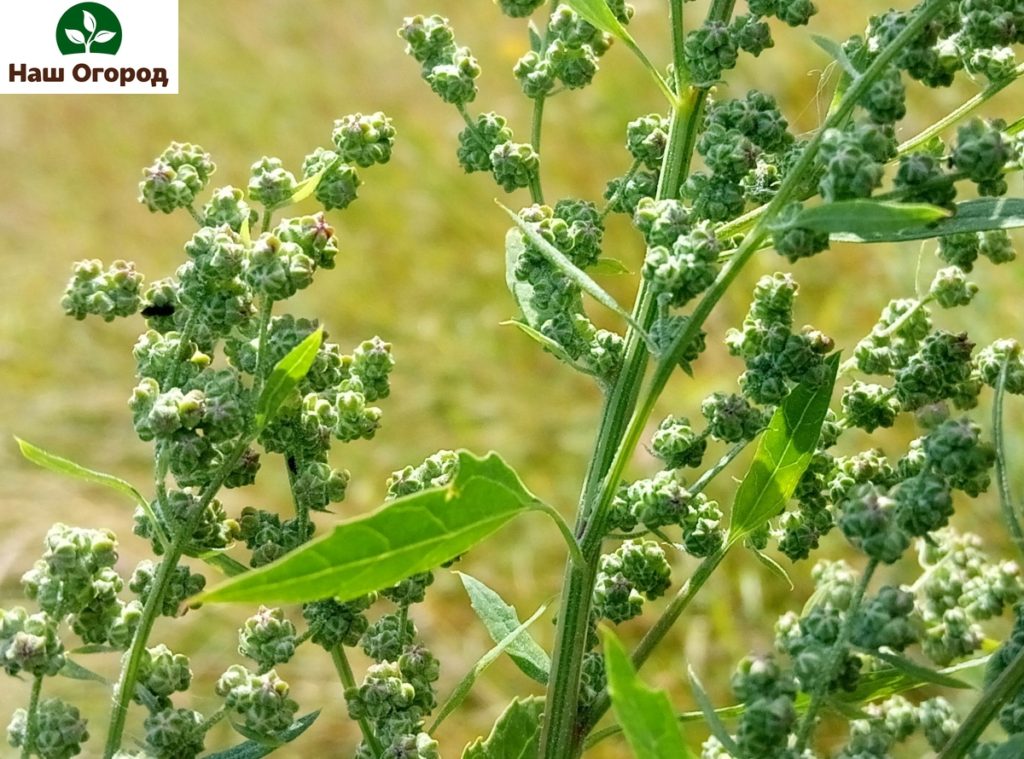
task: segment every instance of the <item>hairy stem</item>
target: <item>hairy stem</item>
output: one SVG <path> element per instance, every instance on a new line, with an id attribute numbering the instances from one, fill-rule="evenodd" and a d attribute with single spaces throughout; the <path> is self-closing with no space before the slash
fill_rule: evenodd
<path id="1" fill-rule="evenodd" d="M 332 660 L 341 682 L 346 691 L 356 687 L 354 675 L 342 644 L 331 650 Z M 381 756 L 383 749 L 367 718 L 363 716 L 357 720 L 365 743 L 370 748 L 372 755 L 376 758 Z"/>
<path id="2" fill-rule="evenodd" d="M 570 759 L 580 754 L 585 733 L 577 714 L 579 686 L 593 591 L 602 539 L 599 535 L 581 547 L 585 564 L 579 567 L 570 558 L 566 565 L 551 672 L 551 682 L 548 687 L 540 755 L 542 759 Z M 596 534 L 590 530 L 594 508 L 603 483 L 608 488 L 608 469 L 621 445 L 627 422 L 635 407 L 648 361 L 647 349 L 639 332 L 631 328 L 627 330 L 624 362 L 614 385 L 605 398 L 595 446 L 584 481 L 577 515 L 575 535 Z M 669 138 L 660 174 L 657 195 L 659 199 L 676 198 L 689 167 L 702 118 L 707 89 L 690 87 L 672 113 Z M 683 58 L 683 0 L 669 2 L 677 90 L 685 83 L 685 62 Z M 646 332 L 656 316 L 656 304 L 646 284 L 642 282 L 633 307 L 633 319 Z M 712 12 L 730 14 L 733 3 L 716 2 Z M 620 475 L 615 475 L 613 488 L 617 487 Z"/>
<path id="3" fill-rule="evenodd" d="M 27 710 L 25 739 L 21 755 L 23 759 L 29 759 L 35 752 L 36 735 L 38 731 L 38 709 L 43 681 L 43 675 L 39 674 L 34 677 Z"/>

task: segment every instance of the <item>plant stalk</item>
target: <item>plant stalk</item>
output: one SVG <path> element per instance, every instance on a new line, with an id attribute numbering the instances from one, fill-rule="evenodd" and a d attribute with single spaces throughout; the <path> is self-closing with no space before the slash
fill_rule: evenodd
<path id="1" fill-rule="evenodd" d="M 142 656 L 156 620 L 170 581 L 187 544 L 204 512 L 247 447 L 250 441 L 247 435 L 224 461 L 211 482 L 207 485 L 191 513 L 187 514 L 185 519 L 160 563 L 130 647 L 120 673 L 114 694 L 115 699 L 104 754 L 105 759 L 111 759 L 120 747 L 128 711 L 134 692 Z"/>
<path id="2" fill-rule="evenodd" d="M 43 681 L 43 674 L 35 675 L 33 682 L 27 712 L 25 741 L 21 752 L 22 759 L 29 759 L 33 754 L 35 750 L 36 735 L 38 731 L 38 709 Z"/>
<path id="3" fill-rule="evenodd" d="M 331 650 L 332 660 L 341 682 L 346 691 L 356 687 L 353 671 L 344 650 L 344 645 L 339 645 Z M 367 718 L 363 717 L 357 719 L 364 741 L 375 759 L 381 756 L 383 749 Z"/>
<path id="4" fill-rule="evenodd" d="M 807 710 L 804 714 L 797 733 L 795 750 L 798 755 L 805 749 L 815 724 L 817 714 L 823 704 L 828 691 L 828 686 L 837 674 L 846 650 L 846 645 L 852 633 L 855 620 L 870 581 L 879 563 L 877 559 L 872 558 L 866 567 L 849 605 L 846 610 L 844 620 L 823 671 L 816 683 Z"/>

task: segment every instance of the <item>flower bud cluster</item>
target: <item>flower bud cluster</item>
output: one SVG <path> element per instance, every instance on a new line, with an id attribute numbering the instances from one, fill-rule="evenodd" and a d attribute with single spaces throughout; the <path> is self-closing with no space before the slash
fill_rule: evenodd
<path id="1" fill-rule="evenodd" d="M 777 404 L 788 394 L 791 383 L 824 381 L 827 371 L 823 357 L 833 348 L 832 340 L 818 331 L 806 326 L 799 335 L 792 332 L 793 321 L 792 310 L 797 284 L 789 273 L 762 277 L 757 284 L 751 305 L 741 330 L 731 329 L 725 338 L 730 353 L 743 358 L 747 368 L 740 378 L 740 384 L 745 396 L 756 404 Z"/>

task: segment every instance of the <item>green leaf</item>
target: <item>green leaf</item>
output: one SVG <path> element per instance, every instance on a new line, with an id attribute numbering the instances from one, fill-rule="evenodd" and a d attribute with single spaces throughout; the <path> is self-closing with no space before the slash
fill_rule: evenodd
<path id="1" fill-rule="evenodd" d="M 463 553 L 521 513 L 531 509 L 537 500 L 523 485 L 517 474 L 494 452 L 481 459 L 468 452 L 460 450 L 457 475 L 449 485 L 426 490 L 391 501 L 372 513 L 341 522 L 329 533 L 298 548 L 273 563 L 226 581 L 198 597 L 201 602 L 234 602 L 287 603 L 309 602 L 331 596 L 345 601 L 394 584 L 411 575 L 437 567 Z"/>
<path id="2" fill-rule="evenodd" d="M 609 696 L 615 713 L 634 755 L 640 759 L 678 759 L 695 757 L 684 742 L 667 695 L 662 691 L 651 689 L 639 679 L 624 647 L 610 629 L 602 627 L 601 632 L 606 663 Z"/>
<path id="3" fill-rule="evenodd" d="M 29 461 L 45 469 L 91 483 L 107 487 L 135 501 L 143 510 L 153 525 L 156 525 L 158 530 L 160 524 L 146 499 L 139 491 L 126 481 L 111 475 L 83 467 L 69 460 L 48 452 L 22 439 L 15 436 L 16 441 L 23 456 Z M 164 544 L 168 543 L 166 536 L 160 535 Z"/>
<path id="4" fill-rule="evenodd" d="M 311 368 L 323 340 L 323 329 L 319 328 L 305 338 L 277 363 L 269 376 L 257 402 L 256 413 L 256 423 L 257 431 L 261 431 L 274 417 L 287 397 L 292 393 Z"/>
<path id="5" fill-rule="evenodd" d="M 593 376 L 593 372 L 584 366 L 576 362 L 564 349 L 561 345 L 524 322 L 517 320 L 507 320 L 500 323 L 500 326 L 514 326 L 560 360 L 571 366 L 578 371 Z"/>
<path id="6" fill-rule="evenodd" d="M 478 579 L 461 572 L 456 572 L 463 584 L 470 598 L 471 606 L 497 644 L 521 626 L 515 608 L 504 601 L 499 594 Z M 544 650 L 525 630 L 507 645 L 506 650 L 508 654 L 522 672 L 532 679 L 543 685 L 547 685 L 550 666 L 550 659 Z"/>
<path id="7" fill-rule="evenodd" d="M 463 750 L 462 759 L 537 759 L 539 752 L 539 743 L 544 702 L 543 697 L 529 697 L 522 700 L 517 698 L 512 701 L 495 723 L 487 739 L 479 738 Z"/>
<path id="8" fill-rule="evenodd" d="M 324 175 L 338 166 L 343 161 L 340 155 L 332 161 L 314 174 L 298 183 L 296 188 L 290 196 L 276 205 L 270 210 L 278 210 L 285 207 L 299 203 L 313 195 Z"/>
<path id="9" fill-rule="evenodd" d="M 794 590 L 795 586 L 791 578 L 785 568 L 774 559 L 761 551 L 754 550 L 755 555 L 761 563 L 771 571 L 775 575 L 787 583 L 790 591 Z"/>
<path id="10" fill-rule="evenodd" d="M 620 40 L 630 51 L 634 53 L 650 74 L 670 104 L 674 106 L 677 102 L 677 98 L 660 73 L 608 7 L 606 0 L 565 0 L 567 5 L 590 24 Z"/>
<path id="11" fill-rule="evenodd" d="M 290 726 L 276 736 L 277 741 L 272 744 L 259 740 L 252 739 L 226 750 L 206 755 L 205 759 L 260 759 L 271 754 L 280 746 L 295 740 L 310 727 L 320 714 L 319 709 L 298 719 Z"/>
<path id="12" fill-rule="evenodd" d="M 837 239 L 844 235 L 869 236 L 900 234 L 909 228 L 921 228 L 952 216 L 952 212 L 947 209 L 923 203 L 903 203 L 888 201 L 877 201 L 860 199 L 832 202 L 802 209 L 793 219 L 787 221 L 785 226 L 810 229 L 817 232 L 827 233 Z"/>
<path id="13" fill-rule="evenodd" d="M 892 651 L 883 649 L 864 651 L 870 655 L 883 661 L 909 678 L 922 683 L 957 689 L 971 689 L 972 687 L 969 683 L 939 671 L 926 667 Z"/>
<path id="14" fill-rule="evenodd" d="M 445 718 L 459 706 L 465 700 L 480 674 L 488 667 L 515 641 L 523 635 L 528 627 L 542 615 L 547 609 L 547 604 L 542 604 L 532 616 L 512 630 L 491 649 L 481 657 L 457 685 L 442 706 L 437 711 L 437 715 L 428 731 L 431 735 L 436 731 Z"/>
<path id="15" fill-rule="evenodd" d="M 104 684 L 108 683 L 107 679 L 72 660 L 70 657 L 66 657 L 63 667 L 59 670 L 58 674 L 63 677 L 75 680 L 84 681 L 92 681 Z"/>
<path id="16" fill-rule="evenodd" d="M 213 550 L 200 554 L 197 558 L 218 569 L 224 574 L 229 577 L 236 576 L 248 572 L 249 568 L 221 551 L 216 551 Z"/>
<path id="17" fill-rule="evenodd" d="M 851 62 L 840 44 L 826 37 L 816 34 L 812 34 L 811 37 L 814 43 L 839 64 L 847 75 L 854 79 L 858 78 L 860 74 Z"/>
<path id="18" fill-rule="evenodd" d="M 250 225 L 250 221 L 248 215 L 241 221 L 239 235 L 245 249 L 250 249 L 252 245 Z"/>
<path id="19" fill-rule="evenodd" d="M 528 33 L 530 45 L 530 49 L 534 52 L 538 53 L 542 53 L 544 48 L 543 37 L 534 21 L 530 20 L 528 23 Z"/>
<path id="20" fill-rule="evenodd" d="M 732 756 L 741 756 L 741 752 L 726 728 L 717 715 L 714 705 L 692 667 L 688 666 L 688 678 L 697 703 L 703 714 L 709 730 L 712 734 Z"/>
<path id="21" fill-rule="evenodd" d="M 836 699 L 848 703 L 858 704 L 867 703 L 888 698 L 894 695 L 925 686 L 929 683 L 908 672 L 891 667 L 885 667 L 862 674 L 858 680 L 856 688 L 851 692 L 840 691 L 835 694 Z M 989 654 L 971 659 L 939 670 L 940 675 L 954 675 L 979 669 L 984 669 L 990 658 Z M 806 696 L 801 697 L 806 700 Z"/>
<path id="22" fill-rule="evenodd" d="M 15 436 L 16 441 L 23 456 L 29 461 L 43 468 L 78 479 L 110 488 L 132 499 L 151 516 L 150 505 L 140 492 L 129 483 L 112 475 L 85 468 L 69 460 L 48 452 L 22 439 Z"/>
<path id="23" fill-rule="evenodd" d="M 764 525 L 767 521 L 781 513 L 808 465 L 814 452 L 829 405 L 839 362 L 839 354 L 835 353 L 826 360 L 830 375 L 819 385 L 813 386 L 802 383 L 793 389 L 776 410 L 766 430 L 761 434 L 753 461 L 737 491 L 731 516 L 729 543 L 733 544 Z"/>
<path id="24" fill-rule="evenodd" d="M 851 231 L 830 234 L 831 239 L 839 241 L 861 243 L 896 242 L 934 238 L 960 233 L 1024 227 L 1024 198 L 1005 198 L 983 198 L 956 203 L 953 215 L 929 224 L 913 224 L 901 229 L 886 229 L 874 231 L 866 228 L 855 233 Z"/>
<path id="25" fill-rule="evenodd" d="M 578 285 L 581 289 L 607 308 L 626 320 L 645 340 L 652 353 L 657 353 L 657 348 L 642 328 L 625 309 L 621 306 L 586 273 L 574 264 L 560 251 L 543 237 L 535 228 L 510 209 L 499 203 L 522 232 L 556 268 Z M 511 247 L 511 235 L 506 237 L 506 252 L 507 262 Z M 507 270 L 507 278 L 512 279 L 512 270 Z M 528 315 L 526 321 L 531 321 Z"/>
<path id="26" fill-rule="evenodd" d="M 612 257 L 602 257 L 589 269 L 592 274 L 607 275 L 628 275 L 632 274 L 631 270 L 621 261 Z"/>

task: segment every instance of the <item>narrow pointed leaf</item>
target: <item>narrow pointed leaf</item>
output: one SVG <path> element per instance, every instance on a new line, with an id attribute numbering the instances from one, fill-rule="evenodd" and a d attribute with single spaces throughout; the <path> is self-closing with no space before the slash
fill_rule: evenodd
<path id="1" fill-rule="evenodd" d="M 844 72 L 855 80 L 860 74 L 851 62 L 840 44 L 822 35 L 812 34 L 811 37 L 814 43 L 838 63 L 842 68 Z"/>
<path id="2" fill-rule="evenodd" d="M 277 736 L 278 741 L 271 745 L 264 741 L 251 739 L 243 743 L 226 750 L 206 755 L 204 759 L 261 759 L 271 754 L 280 746 L 295 740 L 310 727 L 320 714 L 319 710 L 302 716 Z"/>
<path id="3" fill-rule="evenodd" d="M 249 217 L 245 217 L 240 224 L 239 236 L 245 249 L 249 249 L 252 247 L 252 243 Z"/>
<path id="4" fill-rule="evenodd" d="M 500 326 L 513 326 L 539 344 L 547 351 L 557 358 L 580 372 L 593 375 L 593 373 L 583 366 L 574 361 L 559 343 L 549 338 L 529 325 L 519 320 L 508 320 L 500 323 Z"/>
<path id="5" fill-rule="evenodd" d="M 998 229 L 1010 229 L 1024 227 L 1024 198 L 981 198 L 956 204 L 953 215 L 932 223 L 914 224 L 901 229 L 863 230 L 831 233 L 830 238 L 837 241 L 861 243 L 894 242 L 927 239 L 968 232 L 977 232 Z"/>
<path id="6" fill-rule="evenodd" d="M 883 699 L 930 684 L 905 670 L 900 670 L 890 666 L 862 674 L 858 681 L 857 686 L 852 692 L 840 691 L 835 694 L 835 698 L 847 703 L 864 704 Z M 984 669 L 990 659 L 990 655 L 984 655 L 938 670 L 939 674 L 952 676 Z M 800 696 L 798 700 L 798 710 L 800 707 L 800 699 L 806 700 L 807 696 Z"/>
<path id="7" fill-rule="evenodd" d="M 447 716 L 451 713 L 465 700 L 480 674 L 488 667 L 541 616 L 548 609 L 545 603 L 529 618 L 512 630 L 491 649 L 480 658 L 458 684 L 445 702 L 438 710 L 435 718 L 428 731 L 432 735 Z"/>
<path id="8" fill-rule="evenodd" d="M 656 348 L 642 328 L 624 308 L 620 305 L 587 274 L 573 263 L 560 251 L 537 232 L 533 225 L 520 218 L 515 212 L 499 203 L 506 212 L 523 233 L 541 252 L 552 264 L 598 302 L 624 319 L 645 339 L 652 351 L 656 353 Z M 506 244 L 510 242 L 507 237 Z M 506 275 L 511 277 L 511 272 Z"/>
<path id="9" fill-rule="evenodd" d="M 227 576 L 231 577 L 239 575 L 249 571 L 249 567 L 239 562 L 230 556 L 220 551 L 207 551 L 197 557 L 206 563 L 218 569 Z"/>
<path id="10" fill-rule="evenodd" d="M 598 29 L 611 35 L 621 41 L 630 51 L 634 53 L 650 74 L 671 105 L 678 100 L 663 78 L 658 70 L 611 11 L 606 0 L 566 0 L 566 4 L 586 21 Z"/>
<path id="11" fill-rule="evenodd" d="M 517 698 L 512 701 L 495 723 L 490 734 L 486 739 L 480 738 L 465 748 L 461 759 L 537 759 L 539 752 L 539 743 L 544 702 L 543 697 L 529 697 L 521 700 Z"/>
<path id="12" fill-rule="evenodd" d="M 969 683 L 944 673 L 922 665 L 894 652 L 884 650 L 868 651 L 870 655 L 883 661 L 908 677 L 926 684 L 938 685 L 943 687 L 959 689 L 968 689 L 973 688 Z"/>
<path id="13" fill-rule="evenodd" d="M 786 226 L 804 228 L 832 235 L 842 235 L 871 236 L 901 234 L 909 228 L 922 228 L 952 216 L 952 212 L 947 209 L 923 203 L 901 203 L 888 201 L 848 200 L 822 204 L 802 209 Z"/>
<path id="14" fill-rule="evenodd" d="M 536 499 L 523 485 L 517 474 L 494 452 L 481 459 L 466 451 L 460 451 L 457 475 L 449 485 L 430 489 L 391 501 L 370 514 L 341 522 L 331 532 L 300 547 L 275 562 L 222 583 L 197 598 L 203 602 L 299 603 L 334 597 L 344 601 L 392 585 L 413 574 L 435 568 L 468 550 L 519 514 L 531 509 Z"/>
<path id="15" fill-rule="evenodd" d="M 95 31 L 96 27 L 96 20 L 94 16 L 88 11 L 83 9 L 83 24 L 86 30 L 90 32 Z"/>
<path id="16" fill-rule="evenodd" d="M 319 328 L 304 339 L 277 363 L 270 374 L 257 402 L 256 413 L 256 430 L 262 430 L 273 418 L 285 400 L 295 389 L 311 368 L 323 338 L 323 328 Z"/>
<path id="17" fill-rule="evenodd" d="M 605 275 L 627 275 L 632 274 L 631 270 L 621 261 L 612 257 L 600 257 L 593 266 L 589 267 L 589 271 L 594 274 Z"/>
<path id="18" fill-rule="evenodd" d="M 753 461 L 737 491 L 732 511 L 729 538 L 730 544 L 735 543 L 759 528 L 782 511 L 811 460 L 828 409 L 839 361 L 838 352 L 826 360 L 830 375 L 818 386 L 801 384 L 794 388 L 778 407 L 765 431 L 761 434 Z"/>
<path id="19" fill-rule="evenodd" d="M 89 469 L 64 458 L 48 452 L 20 438 L 15 437 L 21 453 L 25 459 L 45 469 L 91 483 L 107 487 L 131 499 L 142 508 L 154 525 L 158 523 L 146 498 L 128 482 L 112 475 Z"/>
<path id="20" fill-rule="evenodd" d="M 605 655 L 609 694 L 616 717 L 635 756 L 645 759 L 693 759 L 694 755 L 683 741 L 678 722 L 665 692 L 651 689 L 640 680 L 623 645 L 609 629 L 602 628 L 603 651 Z"/>
<path id="21" fill-rule="evenodd" d="M 456 572 L 463 584 L 470 598 L 471 605 L 493 640 L 497 643 L 503 640 L 513 631 L 520 628 L 521 624 L 514 607 L 506 603 L 499 594 L 479 580 L 465 573 Z M 505 650 L 521 671 L 532 679 L 543 685 L 547 685 L 550 666 L 550 660 L 545 650 L 524 629 L 518 636 L 508 643 Z"/>
<path id="22" fill-rule="evenodd" d="M 316 173 L 299 183 L 291 196 L 286 200 L 282 202 L 279 208 L 299 203 L 304 200 L 313 195 L 324 175 L 333 170 L 341 163 L 341 157 L 339 156 Z"/>
<path id="23" fill-rule="evenodd" d="M 790 591 L 794 590 L 795 586 L 791 578 L 783 566 L 770 556 L 760 551 L 755 550 L 754 553 L 758 560 L 775 575 L 786 583 Z"/>
<path id="24" fill-rule="evenodd" d="M 63 677 L 76 680 L 85 681 L 92 681 L 104 684 L 108 682 L 102 675 L 98 674 L 67 657 L 63 667 L 59 670 L 58 674 Z"/>
<path id="25" fill-rule="evenodd" d="M 740 756 L 741 752 L 726 728 L 719 718 L 712 702 L 693 668 L 688 666 L 688 677 L 694 697 L 704 716 L 709 730 L 712 734 L 732 756 Z"/>

